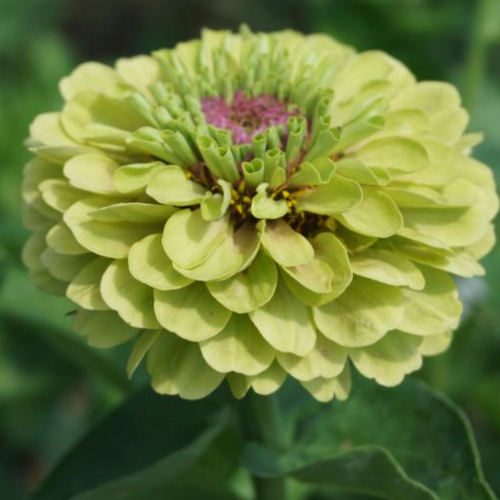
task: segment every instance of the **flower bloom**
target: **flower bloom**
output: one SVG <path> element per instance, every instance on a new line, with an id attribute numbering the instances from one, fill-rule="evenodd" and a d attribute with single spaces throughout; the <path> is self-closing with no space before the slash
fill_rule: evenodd
<path id="1" fill-rule="evenodd" d="M 46 291 L 67 296 L 76 306 L 74 328 L 93 346 L 105 348 L 133 341 L 128 370 L 131 375 L 145 357 L 155 391 L 190 399 L 205 397 L 226 380 L 235 396 L 242 397 L 250 389 L 265 395 L 277 390 L 289 374 L 319 400 L 346 399 L 350 389 L 350 366 L 382 385 L 393 386 L 421 366 L 423 357 L 445 351 L 463 310 L 451 275 L 470 277 L 485 272 L 478 262 L 495 243 L 491 221 L 499 207 L 491 170 L 469 156 L 481 135 L 464 133 L 469 120 L 454 86 L 437 82 L 418 82 L 404 65 L 381 51 L 358 53 L 326 36 L 304 36 L 291 31 L 257 35 L 244 28 L 240 34 L 205 30 L 200 38 L 151 55 L 118 60 L 114 68 L 96 63 L 84 63 L 60 83 L 65 103 L 61 111 L 42 115 L 34 120 L 28 145 L 36 157 L 26 165 L 23 188 L 25 225 L 35 232 L 24 249 L 24 259 L 36 284 Z"/>

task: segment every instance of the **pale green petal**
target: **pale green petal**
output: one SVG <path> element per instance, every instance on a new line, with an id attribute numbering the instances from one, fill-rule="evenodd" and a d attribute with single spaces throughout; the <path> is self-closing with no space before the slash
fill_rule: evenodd
<path id="1" fill-rule="evenodd" d="M 88 311 L 80 309 L 75 312 L 73 326 L 74 330 L 86 338 L 88 344 L 93 347 L 102 348 L 111 348 L 129 341 L 132 337 L 136 335 L 137 330 L 127 325 L 114 311 Z"/>
<path id="2" fill-rule="evenodd" d="M 82 190 L 72 187 L 67 181 L 58 179 L 47 179 L 41 183 L 39 187 L 44 201 L 51 207 L 59 212 L 63 213 L 75 203 L 89 195 Z"/>
<path id="3" fill-rule="evenodd" d="M 462 305 L 459 299 L 456 287 L 452 279 L 447 273 L 426 267 L 421 268 L 426 281 L 425 290 L 419 291 L 405 289 L 401 291 L 406 299 L 404 319 L 399 327 L 402 331 L 416 335 L 423 336 L 437 335 L 456 327 L 462 312 Z"/>
<path id="4" fill-rule="evenodd" d="M 175 290 L 189 285 L 192 281 L 179 273 L 173 268 L 172 262 L 167 256 L 163 248 L 161 234 L 152 234 L 132 246 L 128 256 L 128 261 L 129 269 L 133 277 L 143 283 L 153 288 L 160 290 Z"/>
<path id="5" fill-rule="evenodd" d="M 64 296 L 67 287 L 67 283 L 62 282 L 54 278 L 48 271 L 44 270 L 38 271 L 30 271 L 30 276 L 35 286 L 44 292 L 54 295 Z"/>
<path id="6" fill-rule="evenodd" d="M 316 333 L 312 321 L 311 312 L 309 308 L 300 302 L 291 294 L 283 283 L 279 283 L 271 302 L 249 313 L 250 318 L 264 338 L 278 351 L 291 353 L 301 356 L 307 355 L 314 347 L 316 340 Z"/>
<path id="7" fill-rule="evenodd" d="M 116 260 L 107 268 L 102 277 L 100 289 L 102 297 L 105 302 L 110 308 L 115 310 L 126 323 L 134 327 L 139 328 L 155 329 L 160 327 L 154 312 L 154 304 L 153 289 L 134 279 L 128 268 L 128 264 L 126 259 Z"/>
<path id="8" fill-rule="evenodd" d="M 349 365 L 347 363 L 344 369 L 340 375 L 335 378 L 317 378 L 310 381 L 301 382 L 302 386 L 316 399 L 321 402 L 328 402 L 335 398 L 340 401 L 344 401 L 348 398 L 352 385 Z"/>
<path id="9" fill-rule="evenodd" d="M 50 229 L 54 225 L 55 221 L 52 219 L 48 218 L 41 214 L 33 208 L 25 204 L 22 209 L 22 222 L 25 227 L 30 230 L 35 232 L 46 231 Z"/>
<path id="10" fill-rule="evenodd" d="M 395 386 L 401 383 L 406 375 L 420 369 L 422 362 L 422 357 L 419 351 L 419 346 L 421 342 L 420 338 L 400 332 L 396 330 L 387 334 L 385 337 L 375 344 L 367 347 L 349 350 L 349 356 L 357 370 L 366 377 L 374 380 L 381 385 L 389 387 Z"/>
<path id="11" fill-rule="evenodd" d="M 396 328 L 401 324 L 405 312 L 403 295 L 400 289 L 363 278 L 355 277 L 347 290 L 337 299 L 322 306 L 313 308 L 314 321 L 319 329 L 326 337 L 343 346 L 350 347 L 360 347 L 373 344 L 383 337 L 387 332 Z"/>
<path id="12" fill-rule="evenodd" d="M 176 213 L 168 220 L 163 233 L 163 245 L 167 254 L 172 261 L 180 267 L 184 269 L 189 269 L 197 266 L 205 262 L 208 258 L 223 241 L 226 238 L 231 234 L 231 227 L 228 216 L 212 221 L 205 221 L 201 215 L 201 210 L 193 211 L 186 209 Z"/>
<path id="13" fill-rule="evenodd" d="M 429 119 L 425 113 L 417 109 L 413 109 L 410 107 L 391 111 L 385 115 L 385 126 L 379 135 L 398 135 L 419 136 L 427 132 L 430 126 Z"/>
<path id="14" fill-rule="evenodd" d="M 190 279 L 197 281 L 206 281 L 225 280 L 236 274 L 245 270 L 251 263 L 255 257 L 259 249 L 260 243 L 260 233 L 252 223 L 245 223 L 231 236 L 225 239 L 211 254 L 203 263 L 190 269 L 184 269 L 174 263 L 174 268 L 180 273 Z"/>
<path id="15" fill-rule="evenodd" d="M 198 342 L 211 338 L 221 332 L 228 322 L 232 313 L 216 301 L 209 293 L 203 283 L 195 283 L 179 290 L 161 291 L 155 290 L 155 310 L 158 320 L 164 328 L 175 333 L 186 340 Z"/>
<path id="16" fill-rule="evenodd" d="M 258 219 L 281 219 L 288 211 L 288 205 L 285 199 L 276 200 L 267 195 L 267 191 L 268 183 L 263 183 L 257 187 L 257 194 L 252 198 L 251 212 L 254 217 Z"/>
<path id="17" fill-rule="evenodd" d="M 46 146 L 64 146 L 75 147 L 77 145 L 65 132 L 61 125 L 61 113 L 45 113 L 36 117 L 30 126 L 30 135 L 36 142 Z"/>
<path id="18" fill-rule="evenodd" d="M 425 285 L 425 281 L 421 272 L 411 261 L 392 251 L 381 249 L 374 249 L 370 248 L 350 258 L 350 263 L 354 274 L 390 285 L 397 286 L 408 287 L 417 290 L 422 290 Z"/>
<path id="19" fill-rule="evenodd" d="M 63 78 L 60 83 L 60 91 L 66 101 L 71 99 L 80 92 L 88 90 L 92 90 L 117 95 L 121 95 L 120 86 L 123 82 L 119 75 L 111 67 L 95 62 L 87 62 L 79 66 L 72 72 L 70 76 Z"/>
<path id="20" fill-rule="evenodd" d="M 391 181 L 391 176 L 385 169 L 378 167 L 368 167 L 359 160 L 350 158 L 340 160 L 337 164 L 337 173 L 344 177 L 354 180 L 364 185 L 385 186 Z"/>
<path id="21" fill-rule="evenodd" d="M 218 387 L 224 378 L 224 374 L 216 372 L 206 363 L 201 354 L 199 346 L 195 343 L 187 342 L 168 332 L 162 332 L 149 350 L 147 361 L 147 366 L 152 379 L 152 385 L 155 391 L 161 394 L 178 395 L 184 399 L 193 400 L 204 398 Z"/>
<path id="22" fill-rule="evenodd" d="M 161 333 L 162 335 L 162 330 L 145 330 L 139 334 L 139 335 L 127 362 L 127 374 L 129 378 L 131 378 L 150 349 Z"/>
<path id="23" fill-rule="evenodd" d="M 117 60 L 115 67 L 118 74 L 124 81 L 138 89 L 148 96 L 149 93 L 149 87 L 154 83 L 160 79 L 161 72 L 157 61 L 153 57 L 142 55 L 141 55 L 130 58 L 122 58 Z"/>
<path id="24" fill-rule="evenodd" d="M 316 258 L 300 266 L 286 267 L 281 268 L 303 287 L 317 294 L 329 294 L 332 290 L 332 282 L 334 278 L 334 272 L 327 262 Z"/>
<path id="25" fill-rule="evenodd" d="M 432 186 L 445 186 L 453 182 L 459 177 L 464 166 L 464 158 L 456 149 L 431 139 L 419 139 L 421 146 L 425 147 L 429 160 L 428 166 L 419 172 L 405 174 L 401 179 L 407 182 Z"/>
<path id="26" fill-rule="evenodd" d="M 120 222 L 143 223 L 147 224 L 164 223 L 172 214 L 176 212 L 175 208 L 167 206 L 154 204 L 150 203 L 134 202 L 129 203 L 125 202 L 111 205 L 98 209 L 90 214 L 93 220 L 105 222 Z"/>
<path id="27" fill-rule="evenodd" d="M 418 142 L 408 138 L 394 136 L 396 137 L 386 137 L 379 139 L 375 139 L 359 150 L 353 153 L 353 156 L 364 163 L 368 167 L 378 167 L 386 170 L 390 174 L 405 174 L 422 171 L 429 165 L 429 157 L 426 149 Z"/>
<path id="28" fill-rule="evenodd" d="M 314 349 L 307 355 L 302 357 L 289 353 L 278 353 L 277 360 L 285 371 L 295 378 L 301 381 L 310 381 L 319 377 L 327 379 L 338 377 L 343 370 L 347 359 L 347 349 L 329 340 L 319 333 Z"/>
<path id="29" fill-rule="evenodd" d="M 435 116 L 433 118 L 430 124 L 430 128 L 427 135 L 430 138 L 451 145 L 455 144 L 460 138 L 466 129 L 469 122 L 469 116 L 466 110 L 462 108 L 455 108 Z"/>
<path id="30" fill-rule="evenodd" d="M 93 261 L 82 267 L 79 273 L 73 278 L 66 291 L 67 297 L 84 309 L 93 310 L 107 310 L 109 308 L 103 299 L 100 290 L 100 283 L 105 270 L 109 267 L 110 261 L 107 259 L 97 257 Z"/>
<path id="31" fill-rule="evenodd" d="M 86 198 L 72 206 L 64 215 L 64 221 L 69 227 L 79 244 L 90 251 L 100 256 L 112 258 L 125 258 L 133 244 L 151 233 L 156 233 L 162 228 L 157 225 L 143 224 L 136 224 L 128 222 L 113 223 L 94 220 L 90 214 L 94 211 L 109 205 L 109 200 L 98 198 Z"/>
<path id="32" fill-rule="evenodd" d="M 263 252 L 259 252 L 249 267 L 243 272 L 237 274 L 227 280 L 216 282 L 208 282 L 207 287 L 209 291 L 215 299 L 228 309 L 237 313 L 246 313 L 261 307 L 268 302 L 273 296 L 277 285 L 278 277 L 276 266 L 270 257 Z"/>
<path id="33" fill-rule="evenodd" d="M 246 375 L 256 375 L 266 370 L 271 364 L 275 357 L 275 351 L 269 346 L 249 319 L 247 315 L 237 315 L 233 314 L 230 320 L 223 330 L 216 336 L 201 343 L 201 352 L 207 363 L 218 372 L 225 373 L 234 372 Z"/>
<path id="34" fill-rule="evenodd" d="M 269 395 L 277 391 L 285 381 L 286 377 L 286 373 L 277 362 L 274 362 L 267 370 L 255 376 L 249 377 L 251 387 L 257 394 L 264 395 Z"/>
<path id="35" fill-rule="evenodd" d="M 86 154 L 77 156 L 68 161 L 64 166 L 64 175 L 68 178 L 71 185 L 77 188 L 97 194 L 108 195 L 115 195 L 118 193 L 113 180 L 114 171 L 120 166 L 117 162 L 110 158 L 104 155 L 94 154 Z"/>
<path id="36" fill-rule="evenodd" d="M 272 258 L 279 264 L 283 266 L 298 266 L 306 263 L 314 258 L 314 249 L 308 240 L 303 236 L 291 228 L 287 223 L 282 220 L 268 222 L 262 236 L 262 243 L 265 249 Z"/>
<path id="37" fill-rule="evenodd" d="M 77 255 L 87 253 L 87 250 L 77 242 L 71 231 L 65 223 L 61 221 L 49 230 L 46 237 L 46 242 L 48 247 L 61 254 L 72 255 Z"/>
<path id="38" fill-rule="evenodd" d="M 329 158 L 322 158 L 309 162 L 305 162 L 301 164 L 296 172 L 291 177 L 288 181 L 288 185 L 293 186 L 309 185 L 310 186 L 314 185 L 327 184 L 331 179 L 336 168 L 335 163 Z"/>
<path id="39" fill-rule="evenodd" d="M 93 259 L 92 255 L 88 253 L 80 255 L 67 255 L 59 254 L 48 247 L 42 254 L 41 259 L 46 268 L 53 277 L 61 281 L 70 282 L 78 274 L 79 270 Z"/>
<path id="40" fill-rule="evenodd" d="M 341 241 L 345 246 L 350 254 L 360 252 L 368 248 L 377 242 L 377 238 L 364 235 L 354 232 L 339 224 L 337 224 L 335 228 L 335 234 Z"/>
<path id="41" fill-rule="evenodd" d="M 363 197 L 362 191 L 358 183 L 352 180 L 348 179 L 334 173 L 331 179 L 328 183 L 311 189 L 298 197 L 296 207 L 297 212 L 303 211 L 325 215 L 332 215 L 349 210 L 359 205 Z"/>
<path id="42" fill-rule="evenodd" d="M 226 213 L 230 205 L 232 194 L 232 185 L 223 179 L 219 179 L 218 184 L 222 190 L 222 193 L 206 192 L 200 206 L 202 217 L 207 221 L 219 219 Z"/>
<path id="43" fill-rule="evenodd" d="M 42 231 L 31 235 L 25 244 L 22 251 L 22 260 L 25 266 L 32 272 L 44 271 L 46 266 L 44 264 L 41 259 L 43 252 L 47 249 L 46 238 L 46 232 Z"/>
<path id="44" fill-rule="evenodd" d="M 441 334 L 423 337 L 421 344 L 419 346 L 419 352 L 424 356 L 435 356 L 441 354 L 447 350 L 451 344 L 453 335 L 453 331 L 448 331 Z"/>
<path id="45" fill-rule="evenodd" d="M 478 260 L 482 259 L 485 256 L 492 250 L 496 242 L 495 226 L 493 224 L 489 224 L 485 233 L 482 238 L 477 241 L 471 245 L 467 246 L 465 250 L 473 259 Z"/>
<path id="46" fill-rule="evenodd" d="M 365 187 L 363 190 L 364 195 L 363 200 L 359 205 L 348 211 L 334 217 L 351 230 L 367 236 L 371 236 L 381 238 L 386 238 L 398 232 L 403 225 L 403 216 L 396 205 L 391 198 L 381 191 L 374 188 Z"/>
<path id="47" fill-rule="evenodd" d="M 251 386 L 251 382 L 250 377 L 245 376 L 238 373 L 230 373 L 226 375 L 226 380 L 228 384 L 232 394 L 236 399 L 242 399 L 247 393 Z"/>
<path id="48" fill-rule="evenodd" d="M 120 166 L 114 171 L 113 178 L 116 189 L 121 193 L 129 194 L 130 193 L 140 193 L 145 191 L 155 171 L 166 167 L 163 162 L 155 161 L 157 162 L 131 164 Z"/>
<path id="49" fill-rule="evenodd" d="M 181 167 L 174 165 L 167 165 L 162 168 L 155 171 L 152 175 L 146 190 L 147 194 L 160 203 L 168 205 L 183 206 L 195 205 L 201 203 L 207 190 L 204 186 L 187 178 L 185 172 Z"/>

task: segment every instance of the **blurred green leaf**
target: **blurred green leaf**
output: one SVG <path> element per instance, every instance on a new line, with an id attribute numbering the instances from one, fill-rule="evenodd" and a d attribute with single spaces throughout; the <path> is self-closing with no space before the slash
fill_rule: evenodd
<path id="1" fill-rule="evenodd" d="M 225 396 L 219 392 L 210 398 L 195 402 L 184 401 L 174 397 L 159 396 L 148 388 L 137 393 L 94 428 L 60 463 L 45 482 L 32 500 L 67 500 L 71 498 L 82 500 L 102 498 L 117 499 L 141 499 L 150 497 L 138 491 L 138 487 L 151 487 L 151 498 L 162 498 L 156 491 L 198 460 L 225 428 L 226 421 L 222 410 Z"/>
<path id="2" fill-rule="evenodd" d="M 433 500 L 492 500 L 496 498 L 484 478 L 476 445 L 469 423 L 461 411 L 445 397 L 412 378 L 399 387 L 387 389 L 356 376 L 353 393 L 347 402 L 322 405 L 311 404 L 309 413 L 299 404 L 301 413 L 297 419 L 297 436 L 293 447 L 277 456 L 254 445 L 246 450 L 245 463 L 254 473 L 262 477 L 276 477 L 287 475 L 306 482 L 333 486 L 346 492 L 368 494 L 389 500 L 412 499 Z"/>

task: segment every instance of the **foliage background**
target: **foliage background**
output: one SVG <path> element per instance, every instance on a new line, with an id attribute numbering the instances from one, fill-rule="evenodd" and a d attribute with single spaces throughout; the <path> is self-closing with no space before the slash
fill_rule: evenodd
<path id="1" fill-rule="evenodd" d="M 35 487 L 50 467 L 94 423 L 141 383 L 141 377 L 132 383 L 123 376 L 124 353 L 119 349 L 111 353 L 91 350 L 71 333 L 66 315 L 72 306 L 35 291 L 18 257 L 28 233 L 21 226 L 20 184 L 23 165 L 29 156 L 22 145 L 31 119 L 38 113 L 59 108 L 57 82 L 79 62 L 90 59 L 111 62 L 118 57 L 137 54 L 198 36 L 201 26 L 236 29 L 244 21 L 257 31 L 293 28 L 307 33 L 319 31 L 329 33 L 361 50 L 375 48 L 385 50 L 404 61 L 420 79 L 447 80 L 459 86 L 472 117 L 470 130 L 484 130 L 487 141 L 476 150 L 477 157 L 490 165 L 500 179 L 500 1 L 491 0 L 0 0 L 0 490 L 4 499 L 18 500 Z M 451 350 L 439 358 L 429 360 L 418 376 L 446 393 L 464 408 L 472 421 L 482 453 L 486 475 L 496 493 L 500 494 L 500 289 L 500 247 L 486 259 L 487 276 L 460 285 L 467 304 L 466 315 Z"/>

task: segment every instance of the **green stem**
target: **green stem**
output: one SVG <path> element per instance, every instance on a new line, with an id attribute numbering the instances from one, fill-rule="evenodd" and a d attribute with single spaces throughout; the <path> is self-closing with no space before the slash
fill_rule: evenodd
<path id="1" fill-rule="evenodd" d="M 488 42 L 485 31 L 485 26 L 488 21 L 488 14 L 490 10 L 490 0 L 477 0 L 477 4 L 466 63 L 465 72 L 465 82 L 464 101 L 470 112 L 472 113 L 476 104 L 477 97 L 481 87 L 484 76 L 487 59 L 488 46 Z"/>
<path id="2" fill-rule="evenodd" d="M 260 396 L 250 392 L 246 397 L 239 405 L 239 419 L 242 425 L 245 438 L 251 440 L 258 441 L 269 449 L 278 452 L 283 448 L 284 444 L 280 414 L 278 402 L 274 396 Z M 286 500 L 286 486 L 284 478 L 261 478 L 254 475 L 253 480 L 256 496 L 256 500 Z"/>

